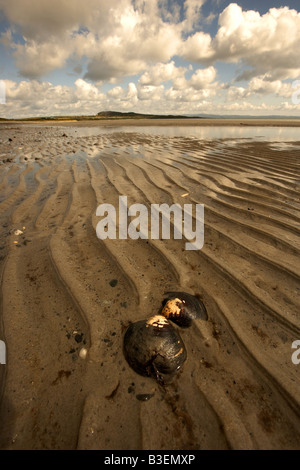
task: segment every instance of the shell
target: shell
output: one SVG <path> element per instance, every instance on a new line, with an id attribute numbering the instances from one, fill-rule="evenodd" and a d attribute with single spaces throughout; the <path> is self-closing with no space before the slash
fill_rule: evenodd
<path id="1" fill-rule="evenodd" d="M 166 297 L 162 304 L 161 314 L 175 323 L 179 326 L 184 327 L 189 327 L 194 319 L 199 319 L 207 321 L 208 317 L 207 312 L 205 306 L 198 296 L 194 296 L 190 294 L 183 292 L 168 292 L 164 294 Z"/>
<path id="2" fill-rule="evenodd" d="M 83 347 L 84 348 L 81 348 L 79 352 L 79 356 L 81 359 L 85 359 L 87 357 L 87 353 L 88 353 L 87 349 Z"/>
<path id="3" fill-rule="evenodd" d="M 140 375 L 155 377 L 161 384 L 170 381 L 180 370 L 187 357 L 185 346 L 178 332 L 164 316 L 156 315 L 146 320 L 139 321 L 130 325 L 126 331 L 124 338 L 124 355 L 131 368 Z"/>

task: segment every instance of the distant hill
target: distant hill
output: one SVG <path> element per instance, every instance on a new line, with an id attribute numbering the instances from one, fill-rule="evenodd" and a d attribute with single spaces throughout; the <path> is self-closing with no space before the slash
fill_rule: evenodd
<path id="1" fill-rule="evenodd" d="M 112 111 L 108 110 L 110 111 L 102 111 L 98 113 L 97 112 L 97 116 L 105 118 L 134 118 L 161 119 L 170 119 L 175 118 L 173 119 L 184 118 L 189 118 L 188 116 L 180 115 L 165 115 L 147 114 L 131 112 L 126 112 Z"/>
<path id="2" fill-rule="evenodd" d="M 99 121 L 109 119 L 113 120 L 124 119 L 190 119 L 194 118 L 199 119 L 220 119 L 224 120 L 229 119 L 241 119 L 254 120 L 275 119 L 289 120 L 300 119 L 300 116 L 282 116 L 278 115 L 270 116 L 261 116 L 239 115 L 224 115 L 204 114 L 170 115 L 149 114 L 130 112 L 123 112 L 111 110 L 102 111 L 94 115 L 79 115 L 57 116 L 43 116 L 23 118 L 14 118 L 16 119 L 0 117 L 0 122 L 11 121 L 25 121 L 23 122 L 32 121 L 55 121 L 59 122 L 68 121 L 83 121 L 87 120 L 92 121 Z"/>
<path id="3" fill-rule="evenodd" d="M 0 121 L 6 121 L 8 120 L 17 121 L 66 121 L 70 120 L 74 121 L 95 120 L 99 120 L 99 121 L 107 119 L 117 120 L 121 118 L 122 119 L 180 119 L 189 119 L 189 116 L 175 115 L 158 115 L 146 114 L 131 112 L 106 111 L 102 111 L 95 115 L 67 116 L 46 116 L 34 117 L 11 119 L 1 118 L 0 116 Z"/>

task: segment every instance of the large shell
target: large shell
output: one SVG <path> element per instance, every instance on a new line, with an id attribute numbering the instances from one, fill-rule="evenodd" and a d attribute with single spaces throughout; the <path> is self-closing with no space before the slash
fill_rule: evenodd
<path id="1" fill-rule="evenodd" d="M 124 337 L 124 355 L 127 361 L 134 371 L 142 375 L 151 376 L 155 377 L 160 382 L 166 382 L 172 379 L 176 373 L 180 370 L 187 356 L 184 344 L 178 332 L 164 316 L 156 315 L 146 320 L 139 321 L 130 325 L 127 330 Z"/>
<path id="2" fill-rule="evenodd" d="M 208 320 L 207 312 L 205 306 L 198 296 L 194 296 L 190 294 L 183 292 L 165 292 L 166 299 L 163 301 L 163 305 L 161 310 L 161 314 L 167 318 L 171 320 L 178 325 L 182 327 L 189 327 L 194 319 Z"/>

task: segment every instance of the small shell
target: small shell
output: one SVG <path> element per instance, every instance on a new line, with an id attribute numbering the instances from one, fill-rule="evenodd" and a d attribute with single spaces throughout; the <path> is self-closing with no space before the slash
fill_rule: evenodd
<path id="1" fill-rule="evenodd" d="M 124 355 L 127 361 L 134 371 L 142 375 L 152 376 L 162 383 L 170 380 L 181 368 L 186 359 L 186 350 L 183 342 L 178 332 L 164 316 L 156 315 L 149 319 L 136 322 L 130 325 L 127 330 L 124 337 Z"/>
<path id="2" fill-rule="evenodd" d="M 183 292 L 165 292 L 166 299 L 163 301 L 163 305 L 160 313 L 178 325 L 182 327 L 187 327 L 191 326 L 192 320 L 196 319 L 207 320 L 208 318 L 207 312 L 205 307 L 203 303 L 198 296 L 194 296 L 190 294 Z"/>
<path id="3" fill-rule="evenodd" d="M 87 351 L 88 352 L 86 348 L 81 348 L 79 353 L 79 357 L 82 359 L 85 359 L 87 355 Z"/>

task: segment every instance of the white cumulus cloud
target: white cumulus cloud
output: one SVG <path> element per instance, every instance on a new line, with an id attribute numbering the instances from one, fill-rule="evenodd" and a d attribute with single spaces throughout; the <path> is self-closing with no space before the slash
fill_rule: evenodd
<path id="1" fill-rule="evenodd" d="M 213 11 L 204 19 L 203 14 L 208 4 L 205 0 L 186 0 L 180 3 L 164 0 L 61 0 L 0 0 L 0 14 L 5 20 L 0 37 L 0 41 L 12 59 L 21 78 L 19 83 L 7 80 L 7 103 L 4 112 L 22 115 L 32 113 L 38 109 L 49 114 L 95 113 L 102 109 L 125 109 L 168 113 L 173 110 L 184 112 L 225 105 L 230 109 L 238 109 L 248 101 L 250 109 L 263 109 L 263 98 L 280 108 L 281 102 L 284 110 L 297 109 L 288 106 L 293 92 L 291 81 L 300 77 L 299 45 L 300 41 L 300 13 L 288 7 L 272 8 L 263 14 L 253 10 L 245 10 L 235 2 L 231 3 L 219 13 L 216 32 L 212 35 L 203 25 L 207 24 L 214 15 Z M 68 72 L 68 84 L 72 75 L 74 86 L 52 85 L 50 72 L 57 72 L 59 77 Z M 235 73 L 234 78 L 223 84 L 219 65 L 225 62 Z M 116 85 L 104 93 L 102 86 L 108 83 Z"/>

